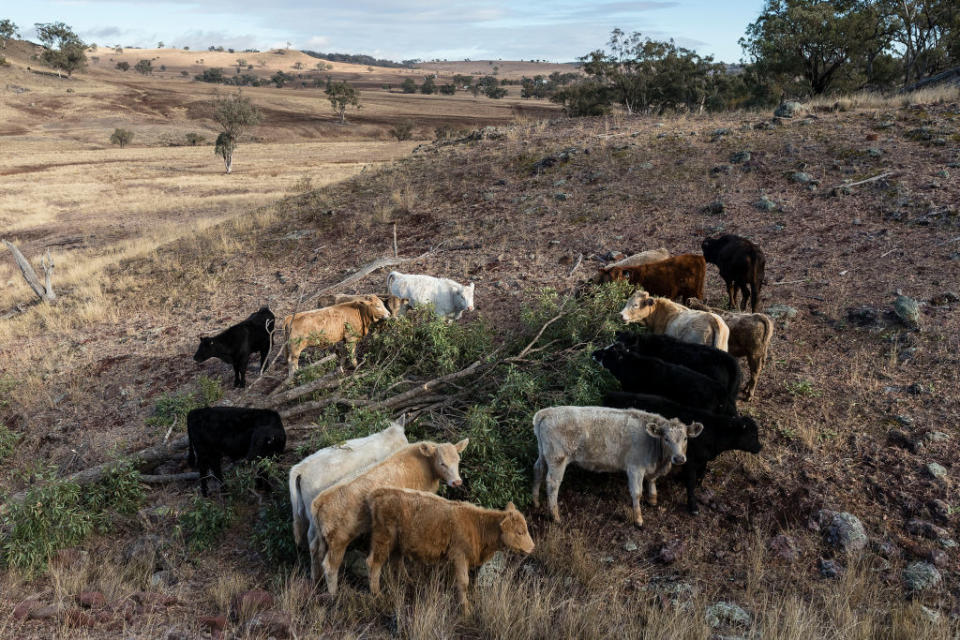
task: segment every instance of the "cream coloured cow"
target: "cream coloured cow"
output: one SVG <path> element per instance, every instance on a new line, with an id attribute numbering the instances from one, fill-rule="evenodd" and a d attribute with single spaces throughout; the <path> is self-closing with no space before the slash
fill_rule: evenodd
<path id="1" fill-rule="evenodd" d="M 729 328 L 720 316 L 711 312 L 692 310 L 665 298 L 651 296 L 644 291 L 638 291 L 627 302 L 621 312 L 622 319 L 627 323 L 638 323 L 649 328 L 654 334 L 664 334 L 685 342 L 715 347 L 724 351 L 728 351 Z"/>

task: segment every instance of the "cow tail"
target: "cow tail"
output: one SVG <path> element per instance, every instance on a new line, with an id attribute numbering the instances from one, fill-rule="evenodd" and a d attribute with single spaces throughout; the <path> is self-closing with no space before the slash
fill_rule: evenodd
<path id="1" fill-rule="evenodd" d="M 713 347 L 724 351 L 728 351 L 729 333 L 729 329 L 725 324 L 716 314 L 712 314 L 711 319 L 714 326 Z M 723 332 L 725 328 L 727 332 Z"/>
<path id="2" fill-rule="evenodd" d="M 193 443 L 188 437 L 188 456 L 187 463 L 189 467 L 193 468 L 197 468 L 197 459 Z"/>
<path id="3" fill-rule="evenodd" d="M 394 281 L 398 275 L 398 271 L 392 271 L 388 274 L 387 281 L 387 290 L 390 294 L 392 285 Z"/>
<path id="4" fill-rule="evenodd" d="M 773 335 L 774 327 L 772 319 L 768 316 L 764 314 L 755 314 L 760 317 L 764 328 L 762 340 L 762 356 L 765 361 L 766 355 Z"/>
<path id="5" fill-rule="evenodd" d="M 306 510 L 304 505 L 300 483 L 301 483 L 301 476 L 298 472 L 291 484 L 291 495 L 293 518 L 293 527 L 295 543 L 299 547 L 302 543 L 302 533 L 303 523 L 306 518 L 305 514 Z"/>

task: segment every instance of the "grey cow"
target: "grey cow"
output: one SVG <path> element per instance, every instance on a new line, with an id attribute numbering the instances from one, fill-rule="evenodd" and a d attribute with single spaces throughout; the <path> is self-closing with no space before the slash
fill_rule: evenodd
<path id="1" fill-rule="evenodd" d="M 656 479 L 666 474 L 674 464 L 679 465 L 686 463 L 687 440 L 701 435 L 704 426 L 697 422 L 687 425 L 676 419 L 669 420 L 659 415 L 638 410 L 597 407 L 560 406 L 539 410 L 533 418 L 533 428 L 538 441 L 539 456 L 534 468 L 533 503 L 539 508 L 541 487 L 546 476 L 548 506 L 554 521 L 560 521 L 557 501 L 558 493 L 567 465 L 572 462 L 590 471 L 603 472 L 626 471 L 637 527 L 642 526 L 643 522 L 640 506 L 640 496 L 642 487 L 649 505 L 657 505 Z"/>

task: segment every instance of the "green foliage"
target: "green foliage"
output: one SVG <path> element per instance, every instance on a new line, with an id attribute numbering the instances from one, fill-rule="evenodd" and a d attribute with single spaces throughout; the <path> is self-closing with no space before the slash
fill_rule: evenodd
<path id="1" fill-rule="evenodd" d="M 403 141 L 408 140 L 412 137 L 412 133 L 414 128 L 414 122 L 408 119 L 399 122 L 389 130 L 391 135 L 399 141 Z"/>
<path id="2" fill-rule="evenodd" d="M 78 484 L 41 476 L 39 484 L 30 489 L 22 503 L 9 502 L 2 517 L 2 525 L 7 534 L 0 549 L 4 564 L 32 574 L 44 569 L 48 560 L 57 550 L 78 545 L 94 531 L 107 532 L 111 529 L 112 513 L 133 514 L 142 502 L 144 493 L 139 481 L 139 474 L 129 461 L 118 461 L 99 483 L 81 488 Z"/>
<path id="3" fill-rule="evenodd" d="M 126 129 L 116 128 L 110 137 L 111 144 L 119 145 L 121 149 L 131 142 L 134 137 L 134 132 Z"/>
<path id="4" fill-rule="evenodd" d="M 193 409 L 209 406 L 223 397 L 223 392 L 219 380 L 203 375 L 197 379 L 198 390 L 194 391 L 169 392 L 161 395 L 155 403 L 151 414 L 145 421 L 146 425 L 161 429 L 166 429 L 177 425 L 186 426 L 186 415 Z"/>
<path id="5" fill-rule="evenodd" d="M 456 86 L 453 84 L 442 84 L 444 85 L 439 85 L 438 90 L 440 94 L 447 95 L 456 95 Z"/>
<path id="6" fill-rule="evenodd" d="M 12 375 L 4 374 L 0 376 L 0 410 L 5 409 L 11 403 L 10 395 L 11 391 L 16 387 L 16 380 Z"/>
<path id="7" fill-rule="evenodd" d="M 9 19 L 0 20 L 0 49 L 5 48 L 8 40 L 19 36 L 18 27 L 16 24 Z"/>
<path id="8" fill-rule="evenodd" d="M 241 137 L 248 128 L 255 126 L 262 121 L 262 115 L 258 108 L 238 90 L 236 94 L 215 97 L 213 108 L 213 118 L 218 124 L 222 130 L 215 143 L 215 154 L 223 158 L 225 166 L 226 173 L 230 173 L 232 165 L 232 156 Z"/>
<path id="9" fill-rule="evenodd" d="M 79 37 L 69 26 L 62 22 L 53 23 L 36 23 L 35 27 L 38 38 L 43 45 L 44 49 L 40 57 L 45 63 L 58 72 L 66 72 L 69 78 L 74 71 L 82 70 L 86 65 L 86 46 Z"/>
<path id="10" fill-rule="evenodd" d="M 15 447 L 21 436 L 17 433 L 8 428 L 5 424 L 0 423 L 0 463 L 15 450 Z"/>
<path id="11" fill-rule="evenodd" d="M 277 88 L 283 88 L 286 83 L 294 81 L 295 77 L 282 71 L 277 71 L 272 77 L 271 75 L 270 81 L 274 83 Z"/>
<path id="12" fill-rule="evenodd" d="M 551 101 L 563 105 L 565 113 L 571 117 L 598 116 L 603 115 L 609 112 L 613 97 L 612 89 L 606 83 L 593 79 L 589 79 L 564 88 L 558 91 L 551 97 Z"/>
<path id="13" fill-rule="evenodd" d="M 262 474 L 273 489 L 259 510 L 253 527 L 252 542 L 272 566 L 285 565 L 292 565 L 297 561 L 298 553 L 294 541 L 292 527 L 292 517 L 289 496 L 285 489 L 287 485 L 287 468 L 270 459 L 260 459 L 256 466 L 256 472 Z"/>
<path id="14" fill-rule="evenodd" d="M 427 76 L 420 87 L 420 92 L 426 95 L 434 94 L 437 90 L 437 86 L 432 76 Z"/>
<path id="15" fill-rule="evenodd" d="M 345 119 L 345 112 L 348 106 L 352 106 L 358 109 L 360 108 L 359 97 L 360 95 L 357 89 L 345 81 L 338 82 L 329 82 L 325 91 L 332 107 L 339 116 L 340 122 L 343 123 Z"/>
<path id="16" fill-rule="evenodd" d="M 153 70 L 151 61 L 147 59 L 143 59 L 138 61 L 134 67 L 135 71 L 143 75 L 152 75 Z"/>
<path id="17" fill-rule="evenodd" d="M 417 92 L 417 86 L 415 82 L 412 78 L 408 77 L 402 82 L 401 87 L 403 93 L 408 94 L 412 94 Z"/>
<path id="18" fill-rule="evenodd" d="M 209 69 L 205 69 L 199 74 L 195 76 L 195 80 L 203 82 L 214 83 L 219 84 L 224 82 L 224 76 L 221 68 L 211 68 Z"/>
<path id="19" fill-rule="evenodd" d="M 181 512 L 177 526 L 178 531 L 192 552 L 199 553 L 211 547 L 220 540 L 221 534 L 231 521 L 231 514 L 222 504 L 217 501 L 194 494 L 187 509 Z"/>
<path id="20" fill-rule="evenodd" d="M 191 146 L 196 146 L 205 141 L 205 137 L 195 132 L 191 132 L 186 134 L 185 138 L 187 143 Z"/>
<path id="21" fill-rule="evenodd" d="M 821 395 L 821 391 L 815 388 L 813 384 L 810 380 L 802 379 L 797 378 L 797 380 L 784 383 L 787 390 L 790 394 L 796 397 L 815 397 Z"/>
<path id="22" fill-rule="evenodd" d="M 506 96 L 509 90 L 499 86 L 488 86 L 484 92 L 486 96 L 492 99 L 500 99 Z"/>

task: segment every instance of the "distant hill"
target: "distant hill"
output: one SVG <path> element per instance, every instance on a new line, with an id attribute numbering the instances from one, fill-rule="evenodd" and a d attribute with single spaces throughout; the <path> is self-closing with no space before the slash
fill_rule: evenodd
<path id="1" fill-rule="evenodd" d="M 400 62 L 384 59 L 380 59 L 364 54 L 325 53 L 303 50 L 302 53 L 312 57 L 323 59 L 333 62 L 342 62 L 391 68 L 412 68 L 421 61 L 417 59 L 405 60 Z"/>

